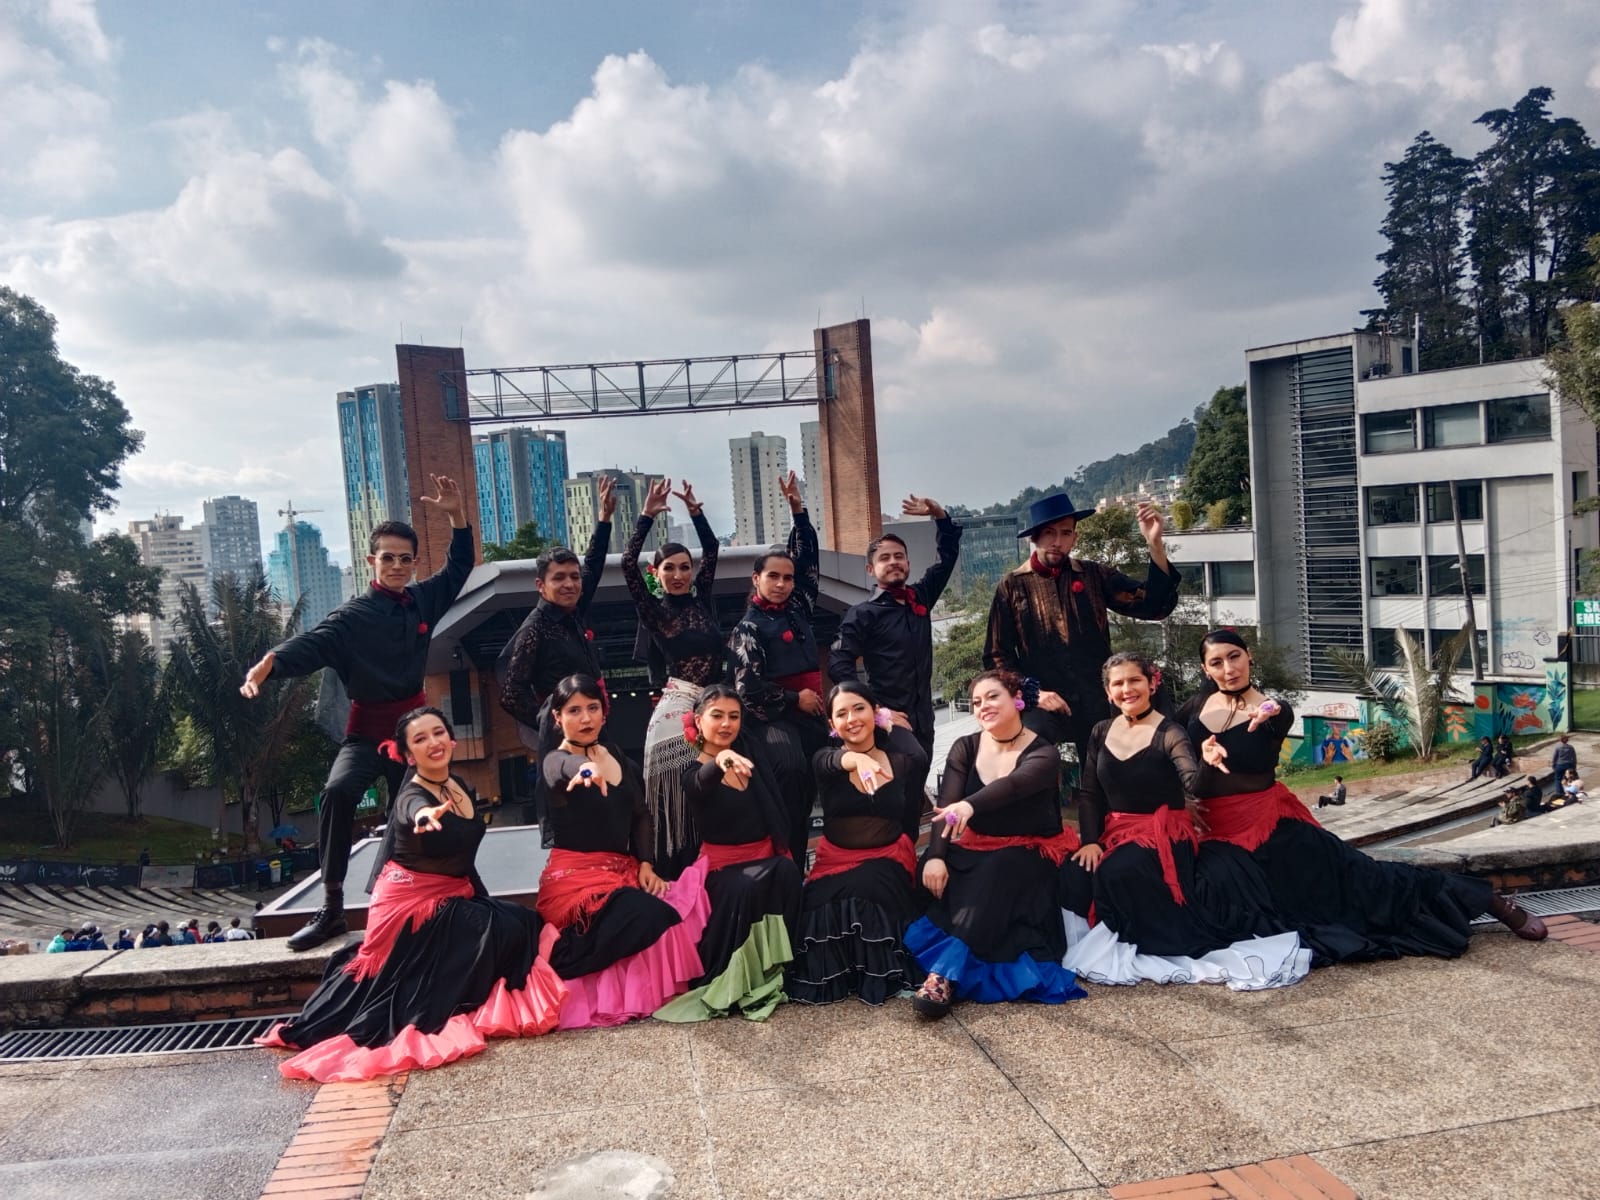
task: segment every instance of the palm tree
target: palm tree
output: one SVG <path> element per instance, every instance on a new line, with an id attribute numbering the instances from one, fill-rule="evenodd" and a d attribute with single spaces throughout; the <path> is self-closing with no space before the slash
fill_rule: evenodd
<path id="1" fill-rule="evenodd" d="M 256 699 L 246 699 L 238 690 L 249 667 L 296 630 L 302 613 L 299 602 L 283 620 L 261 567 L 257 564 L 250 572 L 219 577 L 211 591 L 217 617 L 210 618 L 206 605 L 193 585 L 185 588 L 168 673 L 174 694 L 198 735 L 213 778 L 241 802 L 246 851 L 260 847 L 255 811 L 262 794 L 272 787 L 279 752 L 308 706 L 314 677 L 269 681 Z"/>
<path id="2" fill-rule="evenodd" d="M 1465 627 L 1437 647 L 1430 663 L 1420 643 L 1404 628 L 1396 628 L 1395 635 L 1403 660 L 1397 675 L 1374 667 L 1364 655 L 1341 648 L 1329 648 L 1329 658 L 1358 694 L 1375 699 L 1394 724 L 1403 730 L 1419 760 L 1428 761 L 1434 754 L 1434 741 L 1441 724 L 1445 705 L 1461 699 L 1454 689 L 1452 677 L 1473 630 Z"/>

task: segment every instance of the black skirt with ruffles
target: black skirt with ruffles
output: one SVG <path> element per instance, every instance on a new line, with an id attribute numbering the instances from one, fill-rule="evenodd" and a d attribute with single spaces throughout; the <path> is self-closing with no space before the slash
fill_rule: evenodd
<path id="1" fill-rule="evenodd" d="M 720 975 L 749 936 L 752 928 L 764 917 L 776 915 L 784 921 L 792 945 L 797 937 L 800 917 L 802 889 L 800 870 L 788 856 L 778 855 L 706 872 L 705 888 L 710 904 L 710 916 L 699 945 L 703 974 L 689 985 L 694 988 Z"/>
<path id="2" fill-rule="evenodd" d="M 900 991 L 917 986 L 923 975 L 904 945 L 905 928 L 919 916 L 928 896 L 917 888 L 902 864 L 889 858 L 869 859 L 846 871 L 808 881 L 804 890 L 799 938 L 786 990 L 793 1001 L 815 1005 L 828 1004 L 854 996 L 871 1005 L 880 1005 Z"/>

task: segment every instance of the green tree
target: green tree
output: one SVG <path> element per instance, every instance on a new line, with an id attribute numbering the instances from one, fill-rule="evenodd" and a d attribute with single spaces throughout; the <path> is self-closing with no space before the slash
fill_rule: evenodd
<path id="1" fill-rule="evenodd" d="M 984 669 L 982 659 L 987 632 L 987 608 L 952 622 L 944 628 L 942 639 L 935 642 L 934 651 L 933 689 L 951 703 L 965 697 L 971 680 Z"/>
<path id="2" fill-rule="evenodd" d="M 1593 423 L 1600 424 L 1600 303 L 1595 303 L 1600 296 L 1600 233 L 1587 243 L 1590 256 L 1589 283 L 1584 297 L 1562 309 L 1560 314 L 1566 336 L 1563 345 L 1552 348 L 1546 359 L 1549 372 L 1548 384 L 1556 391 L 1562 401 L 1579 407 Z"/>
<path id="3" fill-rule="evenodd" d="M 1471 213 L 1468 241 L 1486 360 L 1542 355 L 1561 332 L 1556 313 L 1561 302 L 1582 287 L 1589 262 L 1585 242 L 1600 230 L 1600 159 L 1582 126 L 1574 118 L 1553 118 L 1548 109 L 1554 93 L 1549 87 L 1534 87 L 1513 108 L 1489 110 L 1476 119 L 1494 134 L 1494 140 L 1475 160 L 1476 179 L 1470 191 Z"/>
<path id="4" fill-rule="evenodd" d="M 1208 405 L 1198 413 L 1194 449 L 1187 466 L 1183 497 L 1197 508 L 1209 508 L 1218 501 L 1227 500 L 1233 502 L 1233 511 L 1245 520 L 1249 518 L 1249 437 L 1245 386 L 1239 385 L 1217 389 Z"/>
<path id="5" fill-rule="evenodd" d="M 162 684 L 162 672 L 153 648 L 143 633 L 129 628 L 105 646 L 95 662 L 96 685 L 104 701 L 103 758 L 123 790 L 128 817 L 136 820 L 142 817 L 142 788 L 157 768 L 160 751 L 170 724 L 169 692 Z"/>
<path id="6" fill-rule="evenodd" d="M 48 638 L 43 653 L 32 656 L 27 667 L 32 677 L 22 703 L 25 757 L 31 786 L 43 794 L 58 848 L 70 847 L 77 823 L 105 772 L 104 748 L 106 705 L 84 663 L 83 640 L 61 629 Z"/>
<path id="7" fill-rule="evenodd" d="M 1367 312 L 1374 327 L 1388 327 L 1405 335 L 1421 324 L 1421 368 L 1430 369 L 1462 365 L 1476 358 L 1471 309 L 1464 299 L 1465 256 L 1463 238 L 1472 165 L 1424 131 L 1417 136 L 1400 162 L 1385 163 L 1383 176 L 1390 208 L 1380 229 L 1388 244 L 1378 258 L 1385 268 L 1375 282 L 1385 307 Z"/>
<path id="8" fill-rule="evenodd" d="M 485 562 L 532 560 L 551 546 L 550 540 L 540 534 L 536 521 L 528 521 L 518 527 L 512 541 L 503 544 L 487 543 L 483 544 L 483 557 Z"/>
<path id="9" fill-rule="evenodd" d="M 202 745 L 204 760 L 214 781 L 241 804 L 247 852 L 259 847 L 256 808 L 279 775 L 278 755 L 311 704 L 313 677 L 268 681 L 254 700 L 241 696 L 240 685 L 250 667 L 298 626 L 300 604 L 284 622 L 260 565 L 239 576 L 225 575 L 212 586 L 212 599 L 217 615 L 213 621 L 199 592 L 191 586 L 184 591 L 168 672 L 176 701 Z"/>

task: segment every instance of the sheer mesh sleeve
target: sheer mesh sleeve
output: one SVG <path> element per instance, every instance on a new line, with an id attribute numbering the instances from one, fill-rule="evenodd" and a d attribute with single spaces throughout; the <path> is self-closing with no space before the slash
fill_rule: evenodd
<path id="1" fill-rule="evenodd" d="M 984 785 L 977 791 L 964 797 L 973 807 L 975 813 L 992 812 L 1024 798 L 1059 785 L 1060 757 L 1055 745 L 1036 735 L 1034 740 L 1020 753 L 1012 771 L 1007 775 Z"/>
<path id="2" fill-rule="evenodd" d="M 1157 730 L 1156 737 L 1160 739 L 1163 751 L 1172 762 L 1182 783 L 1186 803 L 1194 801 L 1197 793 L 1200 770 L 1200 762 L 1184 727 L 1173 721 L 1167 720 Z"/>
<path id="3" fill-rule="evenodd" d="M 1108 804 L 1100 781 L 1098 767 L 1110 721 L 1101 721 L 1092 730 L 1086 752 L 1079 792 L 1079 827 L 1080 839 L 1084 844 L 1100 842 L 1104 832 Z"/>

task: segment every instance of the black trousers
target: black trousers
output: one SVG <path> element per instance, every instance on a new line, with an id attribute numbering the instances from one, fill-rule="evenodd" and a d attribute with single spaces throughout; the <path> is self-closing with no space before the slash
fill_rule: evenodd
<path id="1" fill-rule="evenodd" d="M 814 753 L 830 744 L 822 718 L 796 712 L 768 723 L 762 729 L 763 748 L 778 779 L 785 806 L 790 818 L 789 850 L 803 874 L 807 866 L 811 816 L 817 793 L 812 765 Z"/>
<path id="2" fill-rule="evenodd" d="M 390 803 L 398 792 L 406 767 L 379 753 L 375 742 L 348 734 L 335 758 L 324 786 L 319 817 L 319 861 L 325 891 L 342 889 L 347 872 L 351 847 L 354 813 L 366 791 L 380 775 L 387 781 Z"/>

